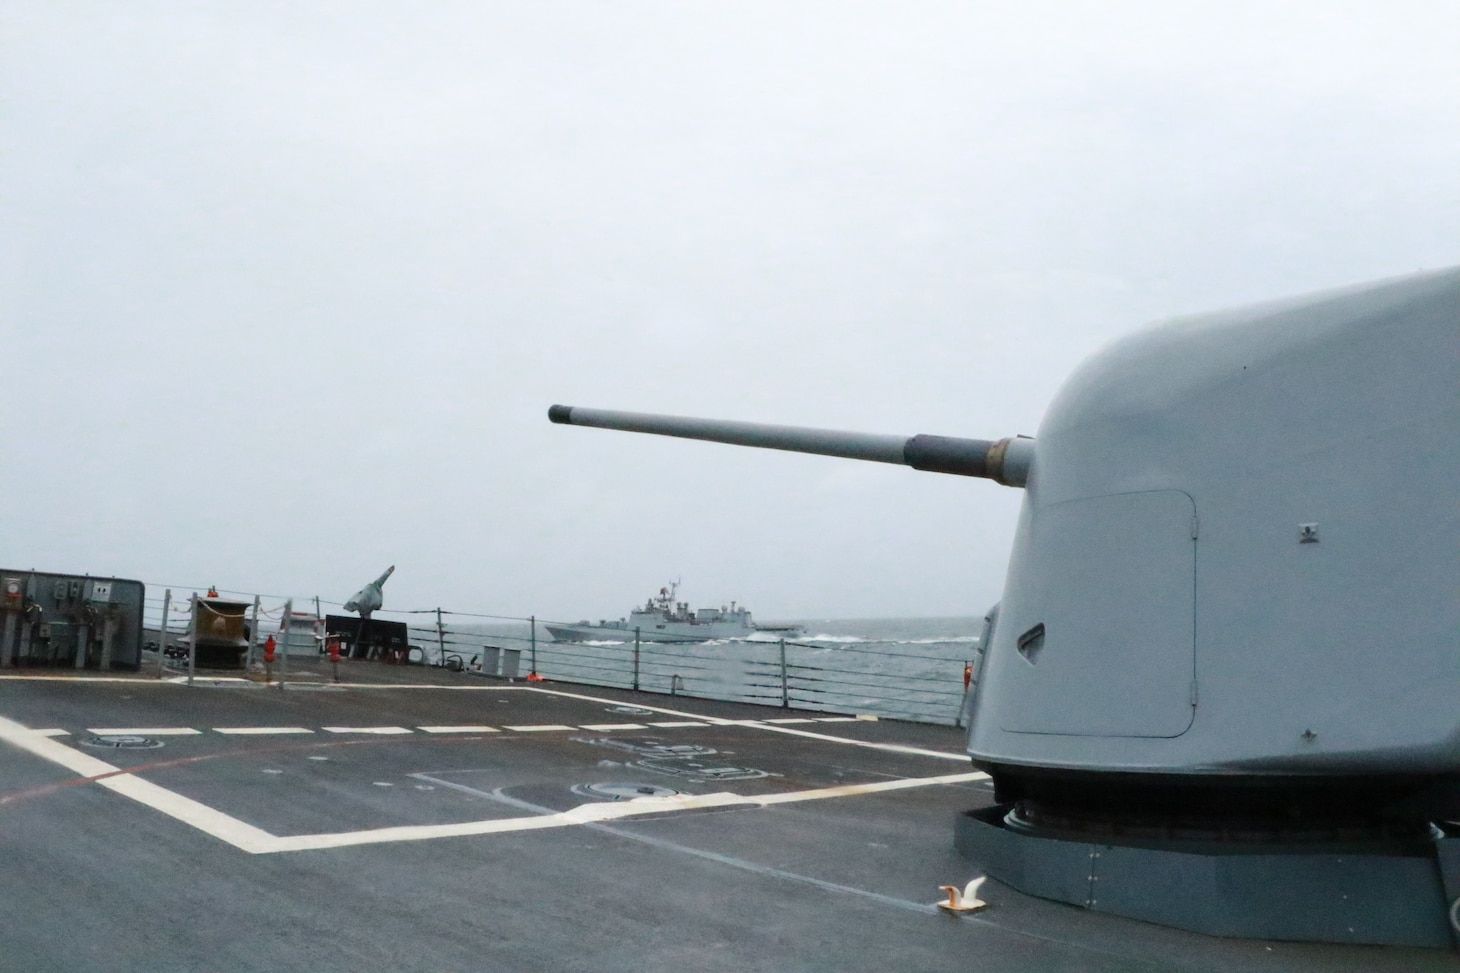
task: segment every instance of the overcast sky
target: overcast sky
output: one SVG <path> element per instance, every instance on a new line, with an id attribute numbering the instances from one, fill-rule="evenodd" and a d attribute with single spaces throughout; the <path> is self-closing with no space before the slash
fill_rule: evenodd
<path id="1" fill-rule="evenodd" d="M 1460 7 L 1452 2 L 1177 3 L 529 2 L 6 2 L 0 10 L 0 565 L 343 600 L 392 563 L 385 605 L 559 618 L 618 616 L 671 578 L 696 606 L 740 599 L 762 619 L 979 614 L 999 597 L 1020 493 L 994 484 L 871 464 L 549 425 L 552 402 L 893 433 L 994 437 L 1033 432 L 1062 378 L 1097 347 L 1155 319 L 1460 263 Z"/>

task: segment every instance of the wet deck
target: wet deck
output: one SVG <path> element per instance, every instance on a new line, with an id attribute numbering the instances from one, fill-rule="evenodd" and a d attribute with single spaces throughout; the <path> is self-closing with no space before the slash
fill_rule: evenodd
<path id="1" fill-rule="evenodd" d="M 202 680 L 193 688 L 145 677 L 91 678 L 24 670 L 0 678 L 0 968 L 20 970 L 336 971 L 951 970 L 1440 970 L 1460 967 L 1454 954 L 1428 950 L 1231 941 L 1180 932 L 1032 899 L 988 882 L 985 912 L 958 918 L 934 909 L 939 884 L 962 884 L 977 873 L 951 846 L 954 816 L 991 800 L 987 783 L 961 755 L 961 731 L 573 686 L 505 684 L 441 672 L 352 663 L 339 687 L 320 678 L 283 691 L 239 680 Z"/>

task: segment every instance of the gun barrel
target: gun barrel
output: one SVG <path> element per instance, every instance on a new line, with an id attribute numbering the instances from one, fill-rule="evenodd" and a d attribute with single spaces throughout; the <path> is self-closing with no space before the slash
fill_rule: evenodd
<path id="1" fill-rule="evenodd" d="M 1033 439 L 984 440 L 924 435 L 906 437 L 789 426 L 628 412 L 554 405 L 548 411 L 550 422 L 653 434 L 910 466 L 919 470 L 993 479 L 1009 486 L 1024 486 L 1033 457 Z"/>

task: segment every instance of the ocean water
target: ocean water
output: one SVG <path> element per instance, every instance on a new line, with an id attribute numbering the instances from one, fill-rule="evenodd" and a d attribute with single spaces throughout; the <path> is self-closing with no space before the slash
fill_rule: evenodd
<path id="1" fill-rule="evenodd" d="M 535 641 L 527 622 L 478 622 L 462 617 L 448 619 L 447 630 L 440 638 L 434 628 L 413 630 L 413 642 L 421 645 L 429 661 L 436 661 L 444 647 L 446 659 L 474 669 L 484 644 L 520 652 L 520 674 L 534 670 L 550 681 L 632 688 L 671 695 L 750 702 L 791 709 L 952 724 L 959 721 L 964 694 L 964 668 L 976 659 L 982 617 L 798 620 L 804 634 L 783 640 L 770 632 L 747 639 L 685 644 L 641 643 L 636 654 L 632 640 L 573 643 L 553 643 L 539 621 Z"/>

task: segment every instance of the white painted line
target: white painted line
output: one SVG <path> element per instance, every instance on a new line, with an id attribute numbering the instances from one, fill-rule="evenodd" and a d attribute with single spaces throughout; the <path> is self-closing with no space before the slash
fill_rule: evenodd
<path id="1" fill-rule="evenodd" d="M 497 728 L 484 725 L 463 725 L 459 726 L 421 726 L 416 728 L 426 733 L 439 734 L 472 733 L 496 733 L 501 731 Z"/>
<path id="2" fill-rule="evenodd" d="M 377 690 L 435 690 L 481 692 L 533 691 L 534 687 L 525 685 L 463 685 L 417 684 L 367 683 L 343 682 L 332 684 L 341 688 Z"/>
<path id="3" fill-rule="evenodd" d="M 19 723 L 0 717 L 0 740 L 54 763 L 83 777 L 98 778 L 97 784 L 175 818 L 250 853 L 262 853 L 270 850 L 270 843 L 276 840 L 270 835 L 243 822 L 120 770 L 113 765 L 29 730 Z"/>
<path id="4" fill-rule="evenodd" d="M 320 728 L 325 732 L 342 734 L 403 735 L 408 735 L 413 733 L 412 729 L 396 726 L 357 727 L 335 727 L 328 726 Z"/>
<path id="5" fill-rule="evenodd" d="M 504 729 L 517 732 L 569 731 L 576 729 L 575 727 L 557 724 L 550 724 L 546 725 L 504 726 Z"/>
<path id="6" fill-rule="evenodd" d="M 858 722 L 858 717 L 832 717 L 830 718 L 816 718 L 815 722 L 827 723 L 844 722 Z"/>
<path id="7" fill-rule="evenodd" d="M 763 806 L 853 796 L 928 786 L 987 780 L 987 775 L 979 772 L 895 780 L 784 793 L 746 796 L 724 793 L 588 803 L 560 813 L 449 824 L 404 826 L 343 833 L 277 837 L 229 815 L 161 787 L 0 716 L 0 740 L 94 781 L 100 786 L 135 800 L 251 854 L 310 850 L 414 840 L 539 830 L 691 809 L 740 805 Z"/>
<path id="8" fill-rule="evenodd" d="M 924 778 L 902 779 L 778 794 L 744 796 L 726 792 L 582 804 L 567 811 L 549 814 L 448 824 L 404 826 L 333 834 L 303 835 L 273 839 L 273 851 L 303 851 L 370 844 L 504 833 L 557 828 L 694 809 L 734 806 L 761 806 L 846 797 L 927 786 L 962 783 L 985 778 L 984 774 L 975 772 Z"/>
<path id="9" fill-rule="evenodd" d="M 217 733 L 231 735 L 274 735 L 297 734 L 314 734 L 314 730 L 303 727 L 216 727 L 212 730 Z"/>
<path id="10" fill-rule="evenodd" d="M 110 736 L 114 735 L 127 736 L 167 736 L 200 735 L 200 730 L 189 728 L 88 728 L 89 733 L 99 736 Z"/>
<path id="11" fill-rule="evenodd" d="M 966 763 L 971 759 L 967 754 L 932 750 L 898 744 L 872 742 L 840 737 L 804 730 L 775 726 L 765 726 L 763 729 L 773 732 L 887 752 L 929 757 Z"/>
<path id="12" fill-rule="evenodd" d="M 749 803 L 742 797 L 727 793 L 719 793 L 584 804 L 563 812 L 523 817 L 483 820 L 453 824 L 403 826 L 345 833 L 291 836 L 274 839 L 273 851 L 304 851 L 382 843 L 506 833 L 550 829 L 614 820 L 634 816 L 663 813 L 695 808 L 718 807 Z"/>
<path id="13" fill-rule="evenodd" d="M 154 686 L 159 684 L 159 680 L 145 677 L 62 676 L 42 675 L 8 675 L 0 675 L 0 681 L 53 681 L 73 683 L 127 683 L 139 686 Z"/>
<path id="14" fill-rule="evenodd" d="M 800 724 L 812 723 L 815 720 L 807 718 L 781 718 L 777 719 L 768 719 L 762 722 L 779 725 Z"/>
<path id="15" fill-rule="evenodd" d="M 119 768 L 97 758 L 39 734 L 15 722 L 0 717 L 0 739 L 17 747 L 56 764 L 81 776 L 89 777 L 120 772 Z"/>
<path id="16" fill-rule="evenodd" d="M 702 727 L 710 725 L 701 721 L 671 721 L 669 722 L 654 722 L 649 724 L 650 726 L 664 728 L 691 727 Z"/>
<path id="17" fill-rule="evenodd" d="M 859 795 L 933 785 L 962 783 L 986 779 L 988 775 L 981 772 L 964 773 L 922 778 L 899 779 L 802 791 L 751 796 L 749 800 L 762 806 Z"/>
<path id="18" fill-rule="evenodd" d="M 278 838 L 238 819 L 131 774 L 121 774 L 97 780 L 97 784 L 152 808 L 249 853 L 258 854 L 271 851 Z"/>
<path id="19" fill-rule="evenodd" d="M 563 690 L 547 689 L 540 686 L 523 686 L 517 688 L 522 691 L 550 695 L 561 698 L 574 699 L 610 706 L 624 706 L 624 700 L 592 696 L 587 694 L 567 692 Z M 655 706 L 634 702 L 636 708 L 683 719 L 693 719 L 709 725 L 717 725 L 735 722 L 726 719 L 662 707 Z"/>
<path id="20" fill-rule="evenodd" d="M 630 730 L 647 728 L 646 724 L 627 723 L 622 724 L 602 724 L 580 725 L 580 729 L 595 731 Z"/>
<path id="21" fill-rule="evenodd" d="M 757 727 L 764 726 L 764 721 L 752 719 L 738 719 L 736 720 L 722 719 L 716 721 L 714 725 L 719 726 L 740 726 Z"/>
<path id="22" fill-rule="evenodd" d="M 241 677 L 208 677 L 194 676 L 193 681 L 194 685 L 216 686 L 223 686 L 233 688 L 243 688 L 263 684 Z M 161 681 L 175 685 L 188 685 L 188 677 L 184 675 L 167 678 Z M 270 683 L 270 685 L 277 685 L 277 683 Z"/>
<path id="23" fill-rule="evenodd" d="M 845 745 L 888 752 L 929 757 L 966 763 L 970 760 L 967 754 L 932 750 L 896 744 L 883 743 L 847 738 L 781 726 L 775 726 L 762 722 L 757 727 L 763 731 L 793 735 Z M 622 705 L 619 700 L 535 687 L 524 687 L 527 691 L 609 705 Z M 669 715 L 690 717 L 698 714 L 658 707 L 644 706 L 642 708 Z M 733 725 L 736 721 L 700 716 L 700 720 L 709 725 Z M 836 717 L 820 719 L 827 722 L 855 722 L 855 718 Z M 661 727 L 667 724 L 650 724 Z"/>

